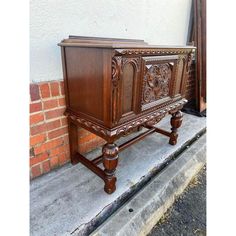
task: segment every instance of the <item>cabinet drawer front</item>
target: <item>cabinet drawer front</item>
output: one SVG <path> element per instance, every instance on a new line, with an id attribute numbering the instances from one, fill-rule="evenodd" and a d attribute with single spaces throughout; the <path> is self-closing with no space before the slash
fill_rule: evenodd
<path id="1" fill-rule="evenodd" d="M 141 77 L 142 83 L 141 90 L 141 110 L 143 111 L 148 109 L 162 104 L 169 101 L 176 95 L 174 87 L 175 87 L 177 77 L 176 76 L 178 69 L 177 63 L 178 59 L 178 55 L 173 55 L 171 56 L 162 56 L 142 57 L 142 70 Z"/>

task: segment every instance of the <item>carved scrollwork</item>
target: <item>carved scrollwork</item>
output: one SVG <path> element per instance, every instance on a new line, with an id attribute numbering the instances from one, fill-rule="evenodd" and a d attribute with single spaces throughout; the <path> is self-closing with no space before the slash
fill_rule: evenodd
<path id="1" fill-rule="evenodd" d="M 157 100 L 165 97 L 169 95 L 169 85 L 171 78 L 172 69 L 172 65 L 169 64 L 171 63 L 166 63 L 162 64 L 159 64 L 153 65 L 149 68 L 146 67 L 146 72 L 144 78 L 143 93 L 143 97 L 142 104 L 146 104 Z"/>
<path id="2" fill-rule="evenodd" d="M 113 87 L 117 87 L 120 76 L 121 63 L 122 57 L 113 57 L 112 62 L 112 79 Z"/>
<path id="3" fill-rule="evenodd" d="M 109 131 L 105 129 L 100 126 L 93 123 L 87 120 L 80 118 L 79 118 L 74 115 L 69 115 L 70 118 L 75 121 L 79 123 L 82 127 L 85 126 L 91 129 L 97 133 L 102 135 L 103 136 L 109 136 Z"/>

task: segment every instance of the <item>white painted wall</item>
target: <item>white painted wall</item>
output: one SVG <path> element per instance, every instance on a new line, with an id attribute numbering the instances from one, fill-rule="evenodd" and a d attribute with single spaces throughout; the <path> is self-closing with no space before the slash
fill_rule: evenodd
<path id="1" fill-rule="evenodd" d="M 62 79 L 62 73 L 60 49 L 56 44 L 70 35 L 110 37 L 143 39 L 147 42 L 152 44 L 177 45 L 186 45 L 188 26 L 191 4 L 191 0 L 91 0 L 31 0 L 30 5 L 30 78 L 31 82 L 37 82 Z"/>

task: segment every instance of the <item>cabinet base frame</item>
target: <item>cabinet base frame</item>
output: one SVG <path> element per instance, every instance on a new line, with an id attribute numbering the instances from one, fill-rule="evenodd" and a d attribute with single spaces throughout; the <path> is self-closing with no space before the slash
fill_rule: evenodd
<path id="1" fill-rule="evenodd" d="M 172 114 L 171 123 L 172 129 L 171 127 L 171 132 L 158 128 L 153 125 L 143 125 L 139 126 L 149 129 L 141 134 L 118 146 L 111 142 L 106 143 L 103 148 L 103 154 L 91 160 L 88 159 L 77 151 L 78 145 L 78 134 L 76 133 L 77 125 L 69 121 L 70 138 L 71 158 L 72 164 L 76 164 L 80 162 L 89 169 L 102 179 L 104 180 L 105 184 L 104 191 L 110 194 L 116 190 L 116 184 L 115 170 L 117 166 L 118 162 L 118 153 L 123 150 L 127 148 L 131 145 L 143 139 L 147 136 L 156 132 L 166 136 L 170 138 L 169 144 L 174 145 L 177 143 L 178 134 L 177 133 L 177 129 L 181 126 L 182 122 L 182 116 L 183 118 L 182 112 L 178 111 Z M 100 168 L 99 164 L 103 163 L 105 169 Z"/>

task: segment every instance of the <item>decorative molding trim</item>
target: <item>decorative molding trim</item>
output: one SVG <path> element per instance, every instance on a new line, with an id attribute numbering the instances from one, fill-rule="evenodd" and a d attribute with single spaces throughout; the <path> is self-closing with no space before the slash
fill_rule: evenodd
<path id="1" fill-rule="evenodd" d="M 74 115 L 69 114 L 69 116 L 73 121 L 78 122 L 83 128 L 84 126 L 94 131 L 95 133 L 104 137 L 105 136 L 109 136 L 109 130 L 100 126 L 101 125 L 97 125 L 85 119 L 79 118 Z"/>
<path id="2" fill-rule="evenodd" d="M 116 134 L 117 135 L 125 135 L 129 133 L 136 128 L 141 125 L 144 125 L 150 122 L 153 124 L 154 124 L 158 123 L 161 119 L 165 117 L 165 115 L 171 112 L 171 111 L 175 112 L 176 110 L 180 110 L 187 101 L 186 99 L 182 99 L 182 100 L 175 103 L 162 109 L 160 109 L 146 116 L 144 116 L 140 118 L 133 122 L 127 124 L 117 129 Z"/>
<path id="3" fill-rule="evenodd" d="M 136 48 L 138 49 L 116 49 L 115 51 L 117 55 L 153 55 L 157 54 L 158 55 L 164 55 L 181 54 L 186 54 L 194 51 L 194 49 L 190 48 L 180 49 L 176 48 L 172 49 L 162 48 L 154 49 L 156 48 L 150 49 L 151 48 L 145 49 L 146 48 L 140 49 Z"/>
<path id="4" fill-rule="evenodd" d="M 98 135 L 105 139 L 112 138 L 116 138 L 116 139 L 123 135 L 125 135 L 131 132 L 137 128 L 139 126 L 144 125 L 148 123 L 149 124 L 154 124 L 158 123 L 161 119 L 165 117 L 165 115 L 169 113 L 171 114 L 181 109 L 186 102 L 187 104 L 187 99 L 180 99 L 182 100 L 176 102 L 173 104 L 166 106 L 155 111 L 150 114 L 146 115 L 144 115 L 140 117 L 134 121 L 125 123 L 119 127 L 115 129 L 110 129 L 103 127 L 85 119 L 80 118 L 75 115 L 74 115 L 67 113 L 65 114 L 70 117 L 71 120 L 78 123 L 81 127 L 85 127 L 92 131 Z"/>

